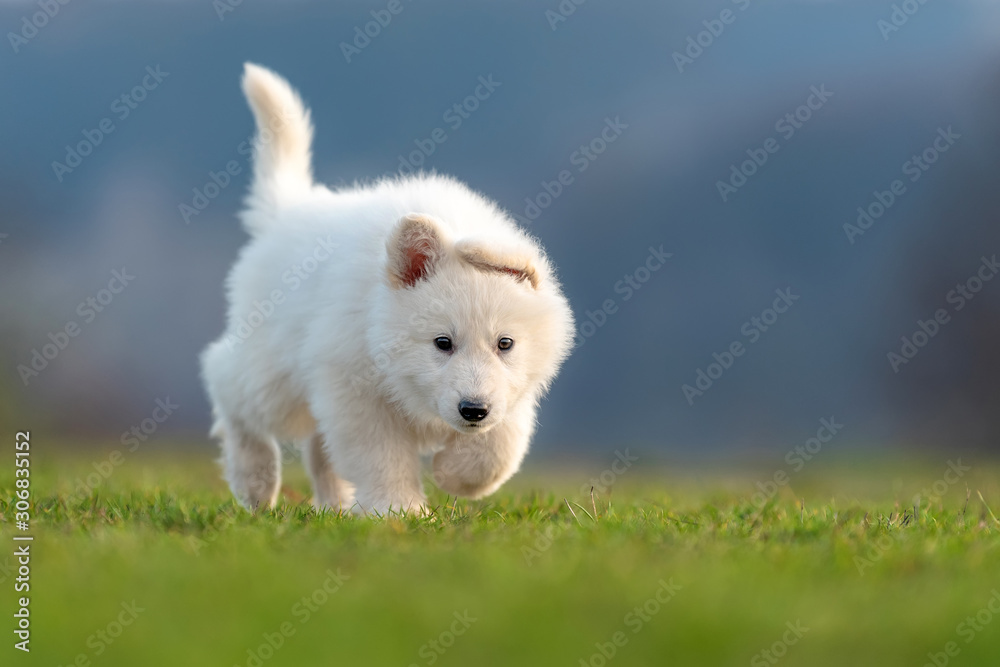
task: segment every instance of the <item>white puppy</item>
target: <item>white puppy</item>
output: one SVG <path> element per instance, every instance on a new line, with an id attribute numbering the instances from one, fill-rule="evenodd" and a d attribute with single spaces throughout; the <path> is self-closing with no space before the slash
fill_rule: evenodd
<path id="1" fill-rule="evenodd" d="M 222 440 L 224 474 L 238 500 L 249 508 L 275 505 L 281 484 L 278 440 L 300 442 L 319 505 L 368 512 L 424 508 L 420 456 L 432 452 L 435 483 L 449 493 L 476 498 L 492 493 L 519 468 L 534 430 L 536 406 L 572 347 L 573 317 L 543 250 L 493 203 L 454 180 L 431 174 L 333 191 L 312 181 L 311 168 L 312 129 L 308 111 L 286 81 L 268 70 L 247 63 L 242 85 L 256 120 L 255 171 L 242 222 L 252 237 L 228 277 L 228 331 L 202 355 L 203 376 L 217 419 L 212 433 Z"/>

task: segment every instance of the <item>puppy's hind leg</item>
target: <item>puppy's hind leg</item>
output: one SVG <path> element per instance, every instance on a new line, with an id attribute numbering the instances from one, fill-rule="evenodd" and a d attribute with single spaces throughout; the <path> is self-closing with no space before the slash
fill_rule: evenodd
<path id="1" fill-rule="evenodd" d="M 334 471 L 328 455 L 324 450 L 324 437 L 317 432 L 308 442 L 305 448 L 303 459 L 312 481 L 315 496 L 314 503 L 317 509 L 349 509 L 353 503 L 354 488 L 351 484 L 339 478 Z"/>
<path id="2" fill-rule="evenodd" d="M 223 454 L 221 461 L 224 471 L 224 476 L 237 500 L 245 507 L 251 510 L 259 508 L 273 508 L 277 501 L 281 479 L 281 462 L 280 451 L 274 439 L 269 437 L 261 437 L 237 426 L 229 425 L 221 428 L 217 427 L 213 433 L 221 437 Z"/>

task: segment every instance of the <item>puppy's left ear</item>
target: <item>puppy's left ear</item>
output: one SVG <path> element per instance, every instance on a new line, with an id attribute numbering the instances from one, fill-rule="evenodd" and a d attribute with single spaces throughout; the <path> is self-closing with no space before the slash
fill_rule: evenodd
<path id="1" fill-rule="evenodd" d="M 428 278 L 433 272 L 444 253 L 444 241 L 439 225 L 428 216 L 411 212 L 401 218 L 387 240 L 387 251 L 388 255 L 387 270 L 390 285 L 395 288 L 413 287 L 419 280 Z"/>
<path id="2" fill-rule="evenodd" d="M 455 250 L 461 259 L 480 270 L 499 272 L 510 276 L 519 282 L 526 281 L 535 289 L 539 288 L 540 276 L 536 268 L 535 253 L 528 247 L 506 246 L 500 243 L 471 239 L 465 239 L 456 243 Z"/>

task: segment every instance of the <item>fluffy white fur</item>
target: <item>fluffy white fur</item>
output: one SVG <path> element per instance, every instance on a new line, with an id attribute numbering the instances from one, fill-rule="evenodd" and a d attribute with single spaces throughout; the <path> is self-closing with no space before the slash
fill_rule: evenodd
<path id="1" fill-rule="evenodd" d="M 202 355 L 203 376 L 217 419 L 212 433 L 222 441 L 224 474 L 238 500 L 249 508 L 275 505 L 280 485 L 279 440 L 301 442 L 318 505 L 370 512 L 424 508 L 420 455 L 433 453 L 433 479 L 444 491 L 473 498 L 490 494 L 518 470 L 534 430 L 536 407 L 572 346 L 573 317 L 543 250 L 493 203 L 451 178 L 425 174 L 334 191 L 312 182 L 310 153 L 312 133 L 308 110 L 285 80 L 263 68 L 247 63 L 242 85 L 256 120 L 255 173 L 242 220 L 251 237 L 228 278 L 229 314 L 226 333 Z M 462 400 L 489 406 L 482 421 L 467 421 L 458 410 Z M 434 341 L 444 335 L 452 340 L 452 351 L 442 351 Z M 515 341 L 508 351 L 497 347 L 501 337 Z"/>

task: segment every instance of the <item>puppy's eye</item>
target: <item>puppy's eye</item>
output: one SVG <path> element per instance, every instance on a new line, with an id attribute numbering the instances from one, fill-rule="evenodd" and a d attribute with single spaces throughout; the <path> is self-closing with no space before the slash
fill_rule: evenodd
<path id="1" fill-rule="evenodd" d="M 514 343 L 513 339 L 506 337 L 501 337 L 498 342 L 498 348 L 503 351 L 511 349 Z"/>
<path id="2" fill-rule="evenodd" d="M 434 339 L 434 343 L 439 350 L 446 351 L 451 351 L 453 346 L 451 339 L 445 336 L 440 336 Z"/>

